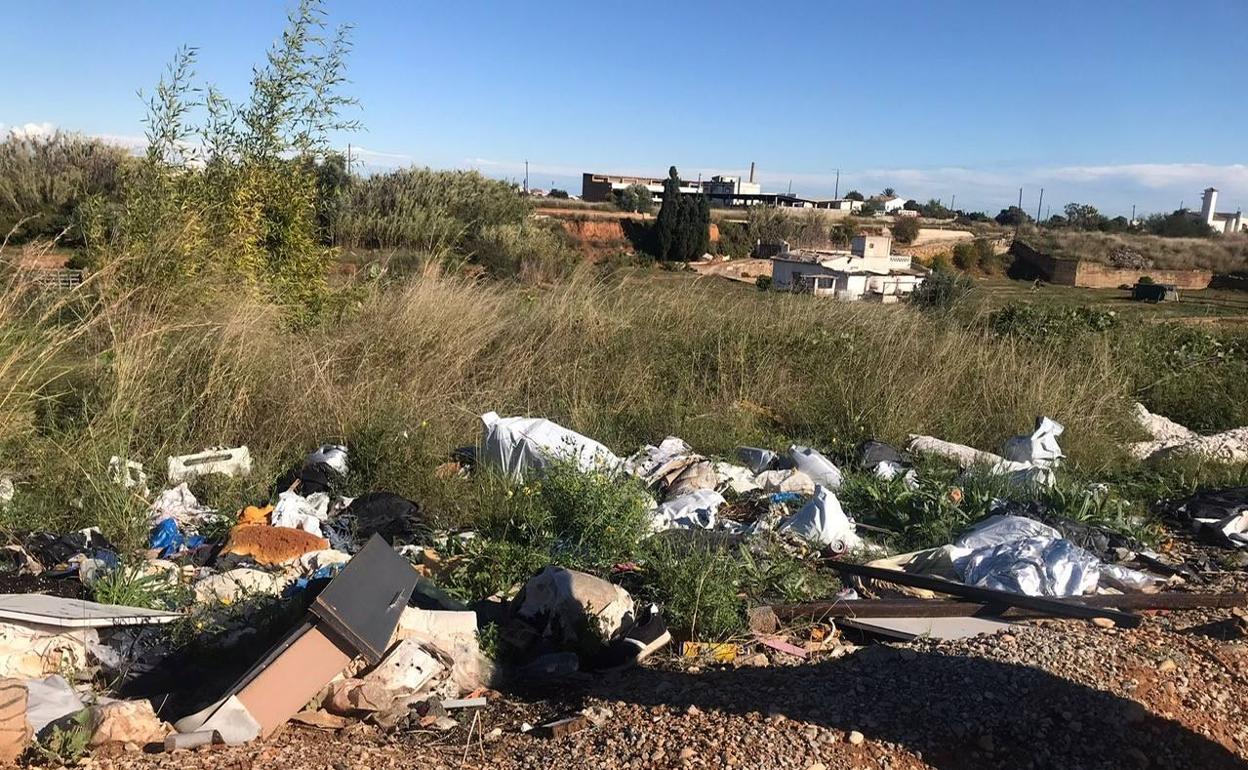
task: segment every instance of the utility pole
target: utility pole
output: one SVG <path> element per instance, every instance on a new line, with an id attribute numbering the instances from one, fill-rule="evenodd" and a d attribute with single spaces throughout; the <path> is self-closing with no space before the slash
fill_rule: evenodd
<path id="1" fill-rule="evenodd" d="M 346 159 L 348 175 L 349 177 L 352 172 L 352 146 L 349 142 L 347 149 L 347 155 Z"/>
<path id="2" fill-rule="evenodd" d="M 836 171 L 836 178 L 834 190 L 834 199 L 839 199 L 839 177 L 840 171 L 839 167 Z"/>
<path id="3" fill-rule="evenodd" d="M 525 163 L 524 192 L 526 195 L 529 190 L 529 162 L 526 158 Z"/>
<path id="4" fill-rule="evenodd" d="M 1132 210 L 1131 219 L 1129 225 L 1134 226 L 1135 225 L 1136 215 L 1136 204 L 1132 204 Z"/>
<path id="5" fill-rule="evenodd" d="M 1043 186 L 1040 190 L 1039 199 L 1036 218 L 1038 224 L 1041 220 L 1041 214 L 1043 201 L 1044 191 Z"/>

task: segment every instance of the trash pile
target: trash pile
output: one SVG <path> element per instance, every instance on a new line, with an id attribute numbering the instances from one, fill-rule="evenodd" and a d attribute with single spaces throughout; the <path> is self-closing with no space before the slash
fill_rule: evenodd
<path id="1" fill-rule="evenodd" d="M 1133 457 L 1145 461 L 1149 461 L 1174 457 L 1191 457 L 1223 463 L 1239 463 L 1248 462 L 1248 426 L 1237 428 L 1206 436 L 1201 435 L 1172 420 L 1149 412 L 1145 406 L 1136 402 L 1134 409 L 1136 420 L 1139 426 L 1150 436 L 1150 440 L 1131 444 L 1129 450 Z"/>
<path id="2" fill-rule="evenodd" d="M 246 477 L 253 472 L 248 447 L 216 448 L 168 459 L 164 487 L 155 492 L 142 463 L 114 456 L 107 470 L 112 482 L 149 502 L 149 550 L 137 561 L 92 529 L 61 535 L 34 532 L 1 550 L 0 573 L 60 579 L 70 595 L 0 594 L 0 683 L 22 707 L 8 717 L 20 726 L 0 755 L 16 757 L 32 738 L 72 729 L 86 731 L 90 745 L 162 743 L 169 750 L 263 739 L 289 720 L 328 730 L 362 719 L 387 730 L 453 728 L 455 710 L 486 707 L 500 683 L 609 673 L 635 666 L 672 642 L 660 605 L 638 600 L 618 582 L 550 563 L 514 587 L 468 607 L 438 586 L 439 545 L 474 533 L 435 533 L 419 503 L 387 491 L 345 496 L 350 469 L 348 447 L 326 443 L 274 481 L 267 500 L 232 513 L 216 510 L 197 499 L 191 487 L 204 476 Z M 1120 532 L 1056 516 L 1041 503 L 998 499 L 987 517 L 968 526 L 946 545 L 892 556 L 872 540 L 876 528 L 858 523 L 836 495 L 847 483 L 841 468 L 813 446 L 738 447 L 732 462 L 703 455 L 675 435 L 623 458 L 604 445 L 547 419 L 485 413 L 477 446 L 460 449 L 438 475 L 494 473 L 517 484 L 540 479 L 555 466 L 634 477 L 649 493 L 649 536 L 683 533 L 743 542 L 766 539 L 842 574 L 844 589 L 831 601 L 749 609 L 756 644 L 799 660 L 823 643 L 812 637 L 800 648 L 776 633 L 780 621 L 808 617 L 846 629 L 893 638 L 965 636 L 1007 626 L 1019 616 L 1076 617 L 1138 623 L 1132 610 L 1201 596 L 1158 592 L 1195 574 Z M 878 440 L 862 442 L 848 461 L 855 471 L 916 489 L 922 480 L 910 457 L 931 456 L 954 462 L 963 474 L 999 475 L 1020 491 L 1052 488 L 1062 463 L 1062 424 L 1041 416 L 1030 433 L 1008 438 L 998 455 L 929 436 L 912 436 L 904 453 Z M 1167 513 L 1218 546 L 1248 547 L 1248 492 L 1237 488 L 1178 501 Z M 1139 407 L 1139 418 L 1157 444 L 1172 448 L 1199 437 Z M 734 661 L 743 647 L 687 640 L 683 655 Z M 176 596 L 162 610 L 86 601 L 86 595 L 136 603 L 139 596 Z M 190 625 L 206 640 L 199 648 L 171 646 L 168 631 Z M 91 684 L 108 680 L 107 694 Z"/>

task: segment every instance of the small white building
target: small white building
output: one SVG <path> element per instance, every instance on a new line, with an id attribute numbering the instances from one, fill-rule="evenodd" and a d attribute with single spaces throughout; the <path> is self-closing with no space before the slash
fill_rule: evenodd
<path id="1" fill-rule="evenodd" d="M 1202 206 L 1200 217 L 1207 225 L 1219 233 L 1228 235 L 1243 232 L 1246 228 L 1246 223 L 1241 210 L 1234 213 L 1216 212 L 1218 189 L 1210 187 L 1204 190 L 1202 198 Z"/>
<path id="2" fill-rule="evenodd" d="M 846 300 L 874 300 L 887 303 L 898 301 L 901 296 L 912 293 L 926 279 L 927 271 L 913 266 L 909 257 L 891 254 L 891 237 L 887 235 L 862 235 L 853 238 L 850 251 L 799 250 L 785 252 L 772 257 L 772 287 L 778 290 L 812 293 L 817 296 L 829 296 Z"/>
<path id="3" fill-rule="evenodd" d="M 907 199 L 896 196 L 877 195 L 867 199 L 872 203 L 876 205 L 885 215 L 890 214 L 903 209 Z"/>
<path id="4" fill-rule="evenodd" d="M 829 199 L 813 200 L 813 208 L 828 210 L 850 214 L 861 211 L 864 205 L 863 201 L 840 198 Z"/>

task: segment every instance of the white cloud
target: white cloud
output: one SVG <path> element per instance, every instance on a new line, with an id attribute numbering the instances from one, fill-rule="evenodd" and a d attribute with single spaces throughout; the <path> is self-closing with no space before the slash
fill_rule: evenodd
<path id="1" fill-rule="evenodd" d="M 54 123 L 46 122 L 37 123 L 29 122 L 21 125 L 15 125 L 8 128 L 8 134 L 19 139 L 28 139 L 41 138 L 50 136 L 56 132 L 57 128 Z"/>

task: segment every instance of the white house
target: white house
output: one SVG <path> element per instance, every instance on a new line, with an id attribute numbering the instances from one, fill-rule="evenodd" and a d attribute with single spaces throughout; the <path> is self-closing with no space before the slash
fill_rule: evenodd
<path id="1" fill-rule="evenodd" d="M 876 205 L 885 214 L 891 214 L 896 211 L 903 209 L 907 199 L 894 195 L 890 196 L 884 195 L 876 195 L 867 200 Z"/>
<path id="2" fill-rule="evenodd" d="M 1202 198 L 1202 206 L 1200 217 L 1209 227 L 1222 234 L 1233 234 L 1243 232 L 1248 226 L 1241 211 L 1236 211 L 1235 213 L 1217 212 L 1216 209 L 1218 190 L 1211 187 L 1204 190 Z"/>
<path id="3" fill-rule="evenodd" d="M 848 300 L 870 299 L 887 303 L 898 301 L 899 297 L 913 292 L 927 276 L 927 270 L 913 268 L 909 257 L 891 254 L 891 237 L 887 235 L 863 235 L 853 238 L 850 251 L 801 250 L 785 252 L 772 257 L 772 287 L 778 290 L 802 292 Z"/>

